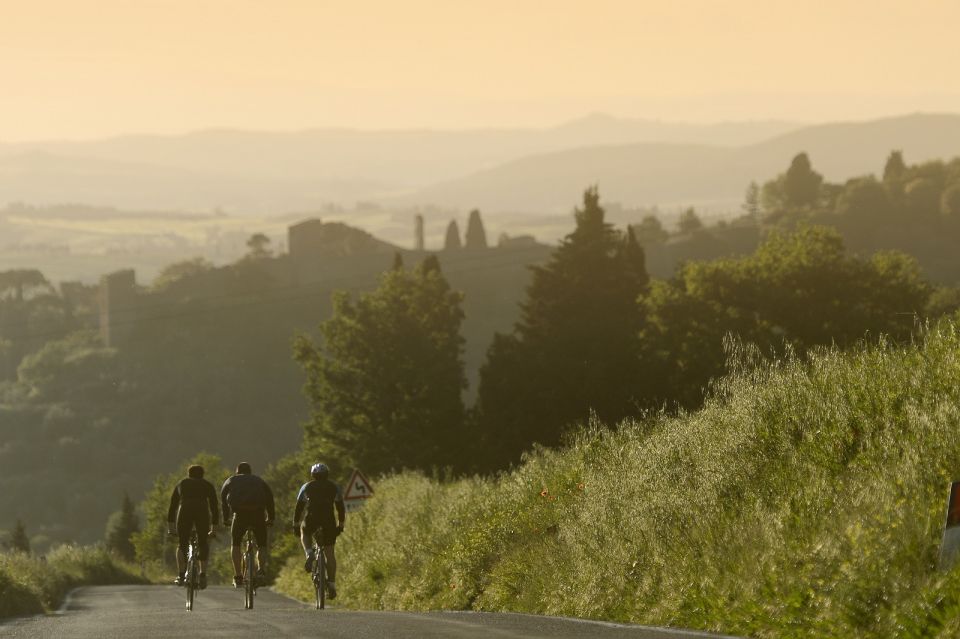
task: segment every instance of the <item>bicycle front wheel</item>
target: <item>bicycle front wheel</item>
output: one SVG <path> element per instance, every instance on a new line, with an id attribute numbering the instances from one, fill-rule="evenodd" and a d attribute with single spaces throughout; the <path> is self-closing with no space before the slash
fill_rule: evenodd
<path id="1" fill-rule="evenodd" d="M 195 590 L 195 583 L 196 579 L 195 570 L 192 564 L 191 564 L 186 575 L 186 600 L 185 607 L 187 611 L 192 611 L 193 609 Z"/>

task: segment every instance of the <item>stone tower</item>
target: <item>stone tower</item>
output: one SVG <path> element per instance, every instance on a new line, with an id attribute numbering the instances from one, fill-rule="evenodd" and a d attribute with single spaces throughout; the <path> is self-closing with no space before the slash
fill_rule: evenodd
<path id="1" fill-rule="evenodd" d="M 109 347 L 118 346 L 133 333 L 133 326 L 137 319 L 137 299 L 135 271 L 131 269 L 118 271 L 101 277 L 99 296 L 100 316 L 99 328 L 101 337 L 105 345 Z"/>
<path id="2" fill-rule="evenodd" d="M 415 240 L 414 249 L 417 251 L 425 251 L 424 230 L 424 221 L 423 216 L 419 214 L 415 216 Z"/>

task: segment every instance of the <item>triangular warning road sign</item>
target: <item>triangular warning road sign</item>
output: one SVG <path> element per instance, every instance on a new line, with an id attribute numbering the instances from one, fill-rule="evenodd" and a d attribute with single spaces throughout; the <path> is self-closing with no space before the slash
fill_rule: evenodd
<path id="1" fill-rule="evenodd" d="M 349 500 L 366 499 L 373 496 L 373 490 L 367 478 L 356 468 L 352 474 L 343 497 L 345 501 Z"/>

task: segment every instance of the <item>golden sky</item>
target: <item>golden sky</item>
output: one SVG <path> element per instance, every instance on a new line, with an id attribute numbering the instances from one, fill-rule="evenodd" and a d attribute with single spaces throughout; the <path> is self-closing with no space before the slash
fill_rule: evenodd
<path id="1" fill-rule="evenodd" d="M 213 126 L 271 129 L 341 126 L 369 128 L 548 125 L 599 110 L 618 115 L 701 121 L 754 118 L 847 119 L 923 110 L 960 110 L 960 78 L 954 66 L 960 58 L 960 0 L 789 0 L 633 0 L 59 0 L 0 0 L 0 141 L 63 137 L 82 138 L 133 132 L 177 132 Z"/>

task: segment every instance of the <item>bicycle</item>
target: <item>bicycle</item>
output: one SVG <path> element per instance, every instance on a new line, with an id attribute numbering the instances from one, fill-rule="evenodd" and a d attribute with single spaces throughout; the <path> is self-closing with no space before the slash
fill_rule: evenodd
<path id="1" fill-rule="evenodd" d="M 186 610 L 192 611 L 196 592 L 200 590 L 199 579 L 199 543 L 197 531 L 193 530 L 188 548 L 187 558 L 187 569 L 185 577 L 186 595 Z"/>
<path id="2" fill-rule="evenodd" d="M 189 611 L 193 610 L 194 601 L 197 591 L 201 590 L 200 583 L 200 562 L 199 539 L 196 529 L 194 529 L 191 534 L 186 557 L 186 571 L 183 584 L 186 588 L 186 596 L 185 609 Z M 174 538 L 177 534 L 171 534 Z M 210 534 L 212 538 L 216 536 Z"/>
<path id="3" fill-rule="evenodd" d="M 314 587 L 316 598 L 316 609 L 321 610 L 325 608 L 326 590 L 326 561 L 322 543 L 323 535 L 323 531 L 322 527 L 318 527 L 313 533 L 312 538 L 314 543 L 313 548 L 314 559 L 313 568 L 311 575 Z"/>
<path id="4" fill-rule="evenodd" d="M 256 594 L 256 571 L 254 568 L 256 561 L 257 548 L 252 530 L 248 529 L 245 534 L 246 549 L 241 561 L 242 565 L 242 576 L 244 581 L 245 597 L 245 609 L 252 609 L 254 606 L 254 598 Z"/>

